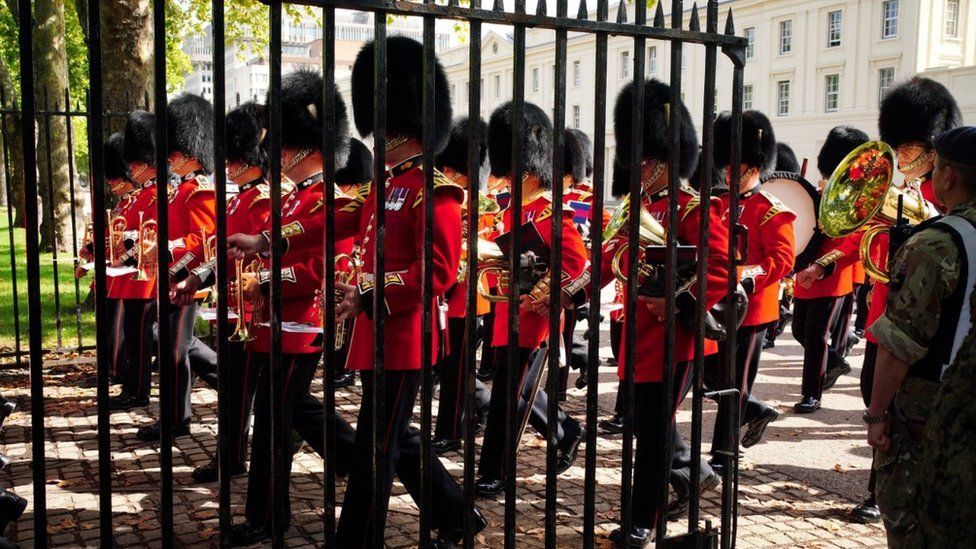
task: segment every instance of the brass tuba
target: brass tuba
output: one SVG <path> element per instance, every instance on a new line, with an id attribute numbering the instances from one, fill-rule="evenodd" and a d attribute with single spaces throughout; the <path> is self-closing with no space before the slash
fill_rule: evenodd
<path id="1" fill-rule="evenodd" d="M 611 265 L 612 271 L 617 279 L 622 282 L 627 282 L 627 273 L 621 271 L 620 266 L 621 259 L 629 246 L 629 228 L 630 204 L 628 195 L 623 198 L 620 204 L 614 212 L 604 231 L 603 241 L 606 242 L 615 237 L 620 236 L 628 237 L 628 242 L 623 243 L 615 253 Z M 641 248 L 651 245 L 666 245 L 666 231 L 663 226 L 641 207 L 640 219 L 638 229 L 638 243 Z M 646 266 L 642 264 L 640 268 L 641 274 L 645 274 Z"/>
<path id="2" fill-rule="evenodd" d="M 888 283 L 886 267 L 875 264 L 870 255 L 870 250 L 875 237 L 902 219 L 913 226 L 937 214 L 936 209 L 923 198 L 917 185 L 910 181 L 903 190 L 892 185 L 895 163 L 895 154 L 889 145 L 880 141 L 872 141 L 864 144 L 848 154 L 831 176 L 822 194 L 818 218 L 819 227 L 828 237 L 837 238 L 849 235 L 863 227 L 867 227 L 860 246 L 860 255 L 867 274 L 882 283 Z M 899 202 L 902 211 L 899 217 Z"/>
<path id="3" fill-rule="evenodd" d="M 157 234 L 157 222 L 155 219 L 143 220 L 145 213 L 139 212 L 139 231 L 136 245 L 137 259 L 137 271 L 133 280 L 142 281 L 149 281 L 156 277 L 158 266 L 159 250 L 151 257 L 149 253 L 156 244 Z"/>
<path id="4" fill-rule="evenodd" d="M 244 296 L 243 287 L 244 274 L 260 275 L 261 263 L 255 258 L 245 267 L 244 260 L 238 259 L 235 262 L 235 278 L 232 291 L 234 299 L 233 309 L 237 316 L 237 323 L 234 331 L 227 339 L 232 342 L 246 342 L 254 339 L 252 328 L 260 322 L 260 311 L 261 303 L 252 303 L 250 320 L 245 318 L 246 310 L 246 301 Z"/>

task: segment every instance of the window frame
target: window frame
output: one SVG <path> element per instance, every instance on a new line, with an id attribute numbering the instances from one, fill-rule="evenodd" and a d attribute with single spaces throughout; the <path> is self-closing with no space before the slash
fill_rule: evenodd
<path id="1" fill-rule="evenodd" d="M 582 86 L 582 65 L 581 60 L 573 60 L 573 84 L 576 89 Z"/>
<path id="2" fill-rule="evenodd" d="M 792 43 L 793 45 L 793 20 L 791 19 L 780 20 L 778 24 L 779 32 L 779 45 L 778 50 L 780 56 L 791 55 L 793 52 Z"/>
<path id="3" fill-rule="evenodd" d="M 880 104 L 887 92 L 895 82 L 895 67 L 888 66 L 890 67 L 880 67 L 878 70 L 879 77 L 878 96 L 878 102 Z M 890 71 L 890 78 L 886 86 L 884 82 L 886 71 Z"/>
<path id="4" fill-rule="evenodd" d="M 899 0 L 885 0 L 882 4 L 882 19 L 881 40 L 887 40 L 894 39 L 898 37 L 900 29 L 900 4 Z M 893 16 L 889 17 L 889 7 L 893 5 Z"/>
<path id="5" fill-rule="evenodd" d="M 824 113 L 834 113 L 839 112 L 840 102 L 840 75 L 837 73 L 834 73 L 825 75 L 824 82 Z M 834 104 L 831 108 L 831 100 L 833 99 Z"/>
<path id="6" fill-rule="evenodd" d="M 777 115 L 781 117 L 789 116 L 790 112 L 791 94 L 791 80 L 779 80 L 777 83 Z M 784 86 L 785 88 L 785 103 L 784 100 Z"/>
<path id="7" fill-rule="evenodd" d="M 541 86 L 540 79 L 541 81 L 540 75 L 540 71 L 539 67 L 533 67 L 532 72 L 532 91 L 535 93 L 539 92 Z"/>
<path id="8" fill-rule="evenodd" d="M 843 10 L 833 10 L 827 13 L 827 48 L 836 48 L 842 46 L 843 18 Z M 832 18 L 837 15 L 836 28 L 834 28 L 835 21 Z"/>
<path id="9" fill-rule="evenodd" d="M 632 60 L 629 50 L 624 49 L 620 51 L 620 67 L 619 67 L 621 79 L 631 78 Z"/>
<path id="10" fill-rule="evenodd" d="M 745 111 L 754 109 L 754 93 L 755 89 L 753 84 L 745 84 L 743 87 L 743 110 Z"/>
<path id="11" fill-rule="evenodd" d="M 581 106 L 577 104 L 572 106 L 573 126 L 574 129 L 579 129 L 581 126 Z"/>
<path id="12" fill-rule="evenodd" d="M 652 45 L 648 47 L 648 71 L 649 75 L 656 75 L 658 70 L 658 53 L 656 45 Z"/>
<path id="13" fill-rule="evenodd" d="M 755 27 L 749 27 L 744 30 L 744 35 L 747 40 L 747 45 L 745 53 L 745 57 L 747 60 L 755 58 L 755 51 L 756 29 Z"/>
<path id="14" fill-rule="evenodd" d="M 959 18 L 961 7 L 959 0 L 945 0 L 944 5 L 944 10 L 943 37 L 947 39 L 952 39 L 954 40 L 959 38 Z M 949 16 L 950 11 L 949 6 L 954 6 L 952 20 Z M 949 25 L 952 24 L 952 32 L 949 31 Z"/>

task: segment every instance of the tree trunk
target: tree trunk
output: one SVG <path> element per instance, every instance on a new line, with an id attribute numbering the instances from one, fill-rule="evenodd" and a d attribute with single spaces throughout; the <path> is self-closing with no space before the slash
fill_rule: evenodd
<path id="1" fill-rule="evenodd" d="M 69 217 L 75 209 L 69 200 L 70 179 L 68 169 L 67 129 L 63 116 L 38 116 L 37 154 L 38 162 L 38 190 L 43 207 L 41 211 L 40 242 L 42 250 L 48 250 L 56 246 L 61 250 L 71 249 Z M 60 100 L 68 85 L 65 34 L 65 9 L 64 0 L 36 0 L 34 9 L 35 31 L 34 51 L 35 99 L 39 109 L 56 110 L 62 106 Z"/>
<path id="2" fill-rule="evenodd" d="M 103 87 L 106 113 L 123 114 L 131 110 L 146 108 L 146 95 L 150 96 L 148 108 L 152 108 L 153 70 L 153 41 L 152 10 L 149 0 L 101 0 L 102 60 Z M 112 133 L 123 129 L 125 121 L 122 116 L 111 116 L 105 122 L 105 138 Z"/>
<path id="3" fill-rule="evenodd" d="M 21 133 L 21 119 L 20 115 L 4 115 L 6 126 L 6 132 L 3 136 L 6 141 L 7 158 L 9 173 L 4 172 L 8 179 L 11 191 L 7 201 L 7 205 L 14 208 L 14 227 L 22 228 L 26 225 L 22 216 L 24 200 L 23 153 Z M 5 108 L 9 108 L 18 103 L 19 87 L 15 87 L 8 68 L 1 57 L 0 59 L 0 84 L 7 92 Z"/>

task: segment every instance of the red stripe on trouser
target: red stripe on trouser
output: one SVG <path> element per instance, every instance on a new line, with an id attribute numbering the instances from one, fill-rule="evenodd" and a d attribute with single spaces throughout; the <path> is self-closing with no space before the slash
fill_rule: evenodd
<path id="1" fill-rule="evenodd" d="M 823 335 L 824 347 L 825 349 L 821 361 L 819 378 L 820 380 L 821 392 L 823 389 L 823 379 L 825 375 L 827 362 L 830 354 L 830 343 L 829 345 L 832 329 L 831 331 L 830 321 L 833 317 L 838 303 L 842 303 L 843 298 L 835 298 L 832 302 L 829 315 L 827 315 L 828 321 L 828 325 Z"/>
<path id="2" fill-rule="evenodd" d="M 383 453 L 386 454 L 393 425 L 396 413 L 395 413 L 388 425 L 386 435 L 384 436 Z M 397 391 L 397 396 L 394 402 L 394 407 L 389 409 L 397 410 L 401 398 L 405 377 L 400 375 L 400 384 Z M 370 509 L 368 513 L 365 530 L 369 533 L 375 512 L 375 506 L 371 503 Z M 365 548 L 368 540 L 368 535 L 363 538 L 361 547 Z M 374 413 L 373 421 L 375 422 L 376 418 Z M 374 490 L 380 488 L 374 486 Z M 374 391 L 378 389 L 374 386 Z M 384 473 L 384 482 L 385 480 L 385 471 Z"/>

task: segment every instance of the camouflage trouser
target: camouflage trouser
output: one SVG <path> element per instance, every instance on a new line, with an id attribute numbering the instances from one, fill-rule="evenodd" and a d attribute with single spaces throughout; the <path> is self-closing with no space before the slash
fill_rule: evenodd
<path id="1" fill-rule="evenodd" d="M 918 524 L 919 509 L 918 492 L 918 478 L 921 461 L 921 451 L 925 425 L 935 393 L 938 387 L 936 383 L 908 376 L 896 395 L 890 411 L 890 421 L 889 434 L 891 445 L 888 453 L 876 452 L 873 466 L 877 473 L 877 500 L 887 532 L 888 546 L 893 549 L 914 549 L 923 546 Z"/>

